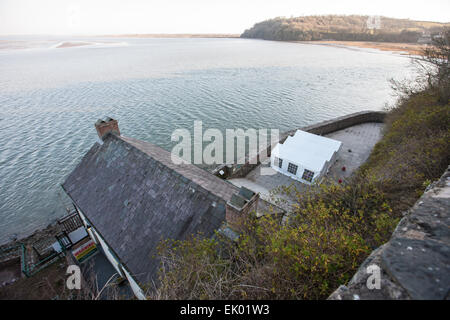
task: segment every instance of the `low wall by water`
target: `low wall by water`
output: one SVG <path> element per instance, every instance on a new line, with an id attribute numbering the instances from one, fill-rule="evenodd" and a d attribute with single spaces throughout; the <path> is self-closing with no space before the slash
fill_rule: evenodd
<path id="1" fill-rule="evenodd" d="M 394 231 L 390 240 L 375 250 L 371 254 L 362 264 L 348 284 L 340 286 L 328 299 L 332 300 L 397 299 L 446 300 L 450 299 L 450 165 L 438 181 L 428 187 L 426 191 L 410 210 L 406 213 Z M 377 285 L 374 276 L 380 278 Z M 374 266 L 379 269 L 374 271 Z"/>
<path id="2" fill-rule="evenodd" d="M 387 113 L 379 111 L 362 111 L 322 122 L 312 125 L 300 128 L 298 129 L 318 135 L 324 135 L 356 125 L 371 122 L 383 122 Z M 260 164 L 259 158 L 260 160 L 259 154 L 263 154 L 265 153 L 270 156 L 270 149 L 276 145 L 268 147 L 267 152 L 265 149 L 257 155 L 257 159 L 250 159 L 246 158 L 245 164 L 223 165 L 216 168 L 212 173 L 224 179 L 239 178 L 244 177 L 257 166 Z M 290 136 L 294 135 L 297 129 L 294 129 L 281 134 L 279 142 L 282 143 Z"/>

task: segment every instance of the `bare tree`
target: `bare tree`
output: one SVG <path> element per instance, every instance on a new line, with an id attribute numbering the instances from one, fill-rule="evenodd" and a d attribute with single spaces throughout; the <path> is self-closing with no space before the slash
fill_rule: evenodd
<path id="1" fill-rule="evenodd" d="M 446 28 L 440 35 L 434 37 L 432 43 L 424 49 L 419 56 L 413 56 L 411 60 L 417 71 L 417 75 L 414 81 L 408 80 L 400 80 L 390 79 L 391 86 L 395 93 L 401 101 L 409 99 L 413 95 L 428 90 L 433 90 L 438 94 L 439 102 L 445 105 L 448 103 L 450 96 L 450 66 L 449 62 L 450 54 L 450 28 Z"/>
<path id="2" fill-rule="evenodd" d="M 425 75 L 428 87 L 436 89 L 439 94 L 439 102 L 446 104 L 449 102 L 450 94 L 450 28 L 446 28 L 439 36 L 434 37 L 432 45 L 427 47 L 423 52 L 421 57 L 414 59 L 414 62 L 418 65 L 421 70 L 423 75 Z"/>

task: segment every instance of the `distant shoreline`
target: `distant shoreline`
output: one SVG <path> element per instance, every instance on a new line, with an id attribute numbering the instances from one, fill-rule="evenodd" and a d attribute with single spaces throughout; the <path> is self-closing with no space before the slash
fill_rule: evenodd
<path id="1" fill-rule="evenodd" d="M 427 45 L 423 44 L 411 43 L 400 43 L 380 42 L 358 41 L 337 41 L 331 40 L 329 41 L 291 41 L 289 42 L 304 44 L 308 44 L 325 45 L 337 47 L 353 47 L 362 48 L 377 49 L 383 51 L 400 52 L 409 55 L 420 55 L 423 49 L 425 49 Z"/>
<path id="2" fill-rule="evenodd" d="M 94 37 L 117 38 L 240 38 L 240 34 L 118 34 L 116 35 L 101 35 L 91 36 Z"/>

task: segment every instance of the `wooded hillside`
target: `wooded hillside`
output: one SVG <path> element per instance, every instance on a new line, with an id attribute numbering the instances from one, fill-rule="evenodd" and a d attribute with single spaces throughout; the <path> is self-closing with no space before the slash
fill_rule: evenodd
<path id="1" fill-rule="evenodd" d="M 243 38 L 255 38 L 269 40 L 296 41 L 327 40 L 350 41 L 369 41 L 392 42 L 416 42 L 425 34 L 432 36 L 440 33 L 444 27 L 450 27 L 450 23 L 444 23 L 417 21 L 406 19 L 398 19 L 383 17 L 377 19 L 367 16 L 351 15 L 347 16 L 339 15 L 327 15 L 325 16 L 308 16 L 292 18 L 276 18 L 257 23 L 251 28 L 245 31 L 241 36 Z"/>

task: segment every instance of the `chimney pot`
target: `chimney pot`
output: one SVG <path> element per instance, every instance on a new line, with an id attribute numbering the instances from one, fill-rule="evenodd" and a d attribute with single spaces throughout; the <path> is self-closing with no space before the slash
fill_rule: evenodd
<path id="1" fill-rule="evenodd" d="M 104 120 L 98 119 L 95 125 L 96 130 L 99 137 L 102 141 L 105 139 L 108 134 L 115 134 L 120 135 L 120 131 L 118 125 L 118 121 L 109 117 L 108 117 Z"/>
<path id="2" fill-rule="evenodd" d="M 226 204 L 226 220 L 228 224 L 232 229 L 239 230 L 242 220 L 242 219 L 252 211 L 257 211 L 259 197 L 259 193 L 256 193 L 244 187 L 241 187 L 238 193 L 233 195 L 231 199 Z"/>

